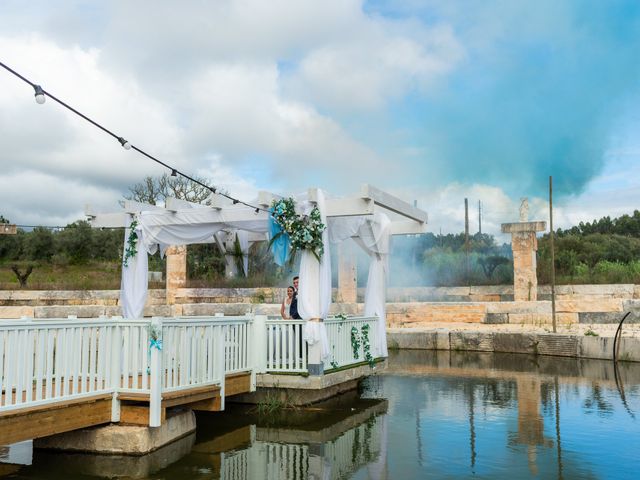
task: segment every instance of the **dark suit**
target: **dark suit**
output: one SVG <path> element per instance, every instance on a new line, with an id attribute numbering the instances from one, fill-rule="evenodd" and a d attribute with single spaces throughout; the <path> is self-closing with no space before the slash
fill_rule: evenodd
<path id="1" fill-rule="evenodd" d="M 292 319 L 301 319 L 301 317 L 298 312 L 298 304 L 297 291 L 295 291 L 291 302 L 290 309 L 290 315 Z"/>

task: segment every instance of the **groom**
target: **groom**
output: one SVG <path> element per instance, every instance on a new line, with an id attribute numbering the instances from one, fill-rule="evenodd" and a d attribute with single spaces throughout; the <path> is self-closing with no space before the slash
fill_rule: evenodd
<path id="1" fill-rule="evenodd" d="M 298 312 L 298 291 L 299 277 L 296 275 L 293 279 L 294 292 L 290 307 L 290 315 L 292 319 L 302 319 Z"/>

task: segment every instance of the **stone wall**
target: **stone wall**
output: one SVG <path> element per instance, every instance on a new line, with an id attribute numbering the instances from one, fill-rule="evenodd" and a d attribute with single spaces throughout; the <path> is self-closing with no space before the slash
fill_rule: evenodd
<path id="1" fill-rule="evenodd" d="M 534 333 L 480 332 L 443 330 L 437 331 L 413 331 L 398 329 L 393 329 L 388 332 L 388 341 L 389 349 L 414 349 L 470 351 L 516 353 L 547 355 L 611 360 L 613 353 L 613 337 L 601 337 Z M 634 338 L 622 337 L 620 341 L 619 358 L 626 361 L 640 362 L 640 339 Z"/>
<path id="2" fill-rule="evenodd" d="M 456 322 L 502 324 L 551 324 L 550 287 L 544 286 L 538 287 L 538 302 L 512 301 L 513 286 L 495 286 L 473 287 L 438 287 L 390 288 L 388 293 L 387 322 L 390 327 L 412 327 L 439 322 Z M 284 288 L 242 288 L 232 289 L 210 288 L 180 288 L 175 291 L 174 304 L 167 305 L 165 290 L 150 290 L 144 316 L 210 315 L 221 313 L 228 315 L 238 315 L 250 312 L 278 315 L 280 303 L 285 294 Z M 72 315 L 83 318 L 120 315 L 119 291 L 41 291 L 20 290 L 16 291 L 0 291 L 0 318 L 19 318 L 23 316 L 42 318 L 66 317 Z M 569 285 L 556 288 L 556 310 L 558 324 L 593 323 L 617 323 L 625 311 L 640 311 L 640 285 Z M 331 313 L 357 314 L 362 312 L 362 303 L 336 303 L 331 306 Z M 637 316 L 628 321 L 636 321 Z"/>

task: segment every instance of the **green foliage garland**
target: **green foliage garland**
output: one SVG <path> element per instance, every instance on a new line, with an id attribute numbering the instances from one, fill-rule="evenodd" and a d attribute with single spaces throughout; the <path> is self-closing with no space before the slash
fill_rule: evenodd
<path id="1" fill-rule="evenodd" d="M 272 203 L 271 208 L 274 221 L 282 228 L 283 232 L 275 236 L 271 241 L 272 242 L 279 237 L 282 233 L 286 233 L 289 237 L 291 242 L 292 252 L 291 258 L 295 258 L 295 253 L 299 250 L 310 250 L 319 261 L 324 253 L 323 249 L 322 234 L 326 227 L 326 225 L 322 223 L 320 211 L 317 207 L 313 208 L 309 215 L 298 215 L 295 211 L 295 200 L 290 197 L 285 199 L 275 200 Z"/>
<path id="2" fill-rule="evenodd" d="M 360 338 L 357 327 L 353 326 L 351 330 L 351 344 L 354 358 L 357 359 L 359 358 Z"/>
<path id="3" fill-rule="evenodd" d="M 371 349 L 369 335 L 370 326 L 366 324 L 361 327 L 360 333 L 355 325 L 351 330 L 351 344 L 354 358 L 359 360 L 359 349 L 362 344 L 365 360 L 372 369 L 375 365 L 375 361 L 370 350 Z"/>
<path id="4" fill-rule="evenodd" d="M 138 236 L 136 232 L 136 228 L 138 224 L 137 220 L 134 220 L 130 226 L 130 233 L 127 240 L 127 246 L 124 254 L 123 262 L 124 267 L 128 267 L 128 263 L 129 259 L 135 257 L 137 253 L 137 246 Z"/>

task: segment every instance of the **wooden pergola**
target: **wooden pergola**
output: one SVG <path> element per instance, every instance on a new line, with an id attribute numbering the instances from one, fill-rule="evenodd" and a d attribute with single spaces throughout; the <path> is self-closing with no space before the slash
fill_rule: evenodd
<path id="1" fill-rule="evenodd" d="M 268 222 L 268 213 L 262 210 L 257 212 L 250 208 L 235 205 L 228 199 L 213 194 L 209 205 L 197 204 L 174 198 L 167 198 L 164 207 L 127 200 L 122 202 L 122 211 L 107 213 L 97 213 L 89 205 L 84 209 L 92 228 L 103 228 L 126 227 L 137 214 L 148 210 L 160 214 L 163 223 L 169 226 L 176 223 L 185 212 L 197 213 L 198 221 L 205 223 L 228 223 L 229 227 L 222 230 L 212 237 L 210 241 L 217 243 L 223 252 L 232 251 L 236 233 L 243 230 L 247 232 L 249 244 L 266 241 L 267 237 L 265 233 L 252 231 L 251 225 L 255 225 L 256 221 Z M 359 194 L 347 197 L 326 199 L 324 212 L 327 218 L 357 216 L 372 217 L 377 211 L 386 213 L 391 217 L 390 235 L 408 235 L 425 233 L 427 228 L 427 213 L 389 193 L 365 183 Z M 168 304 L 174 304 L 176 289 L 186 287 L 186 245 L 167 248 L 166 296 Z M 339 302 L 356 302 L 356 279 L 355 262 L 352 256 L 340 249 L 339 258 Z M 273 200 L 281 197 L 270 192 L 261 191 L 255 204 L 263 208 L 269 208 Z M 232 255 L 226 254 L 226 274 L 232 276 L 236 274 L 236 264 Z M 312 203 L 318 202 L 318 188 L 312 188 L 307 191 L 307 199 Z"/>

